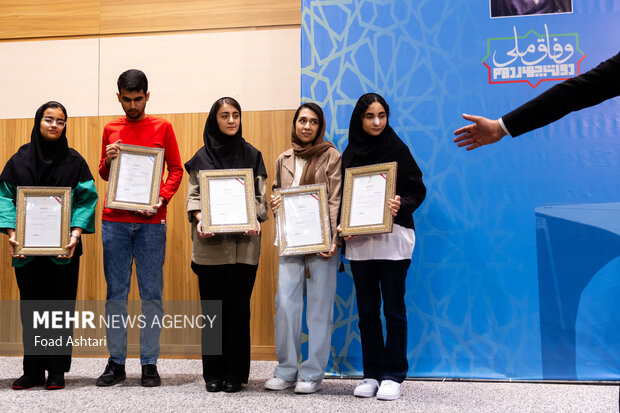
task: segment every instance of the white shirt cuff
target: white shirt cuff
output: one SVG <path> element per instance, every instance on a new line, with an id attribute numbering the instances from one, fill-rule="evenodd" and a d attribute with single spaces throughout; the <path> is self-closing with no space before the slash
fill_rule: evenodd
<path id="1" fill-rule="evenodd" d="M 501 117 L 498 120 L 499 123 L 504 132 L 508 135 L 511 135 L 504 123 Z"/>

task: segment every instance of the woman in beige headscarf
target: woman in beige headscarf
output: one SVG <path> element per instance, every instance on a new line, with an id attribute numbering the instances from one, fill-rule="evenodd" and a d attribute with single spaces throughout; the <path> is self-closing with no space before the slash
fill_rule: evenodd
<path id="1" fill-rule="evenodd" d="M 304 103 L 298 108 L 293 119 L 292 138 L 292 148 L 281 154 L 276 161 L 276 175 L 272 189 L 320 183 L 326 184 L 327 189 L 329 217 L 332 231 L 332 246 L 330 251 L 309 256 L 279 256 L 278 275 L 278 290 L 276 295 L 275 336 L 276 351 L 279 363 L 274 372 L 274 377 L 264 384 L 268 390 L 281 390 L 295 386 L 295 393 L 313 393 L 320 390 L 329 355 L 337 274 L 337 246 L 339 239 L 336 230 L 341 197 L 341 156 L 334 146 L 324 140 L 325 122 L 322 109 L 314 103 Z M 299 365 L 302 331 L 302 317 L 304 301 L 304 291 L 307 297 L 306 320 L 308 328 L 308 357 Z M 271 200 L 270 206 L 275 215 L 281 201 L 279 196 Z"/>

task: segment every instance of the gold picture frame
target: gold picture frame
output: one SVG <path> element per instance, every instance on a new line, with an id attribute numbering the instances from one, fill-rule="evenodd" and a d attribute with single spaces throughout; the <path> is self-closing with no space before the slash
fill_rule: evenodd
<path id="1" fill-rule="evenodd" d="M 341 236 L 387 233 L 392 232 L 393 220 L 389 207 L 388 200 L 395 197 L 397 162 L 386 163 L 350 168 L 345 169 L 343 198 L 341 220 Z M 356 186 L 356 179 L 359 185 L 360 193 L 366 195 L 358 197 L 353 193 Z M 384 205 L 376 204 L 382 200 Z M 372 196 L 378 194 L 380 199 Z M 383 182 L 384 179 L 386 185 L 382 188 Z M 380 196 L 382 190 L 384 195 Z"/>
<path id="2" fill-rule="evenodd" d="M 257 229 L 257 221 L 253 171 L 250 167 L 246 169 L 233 169 L 203 170 L 199 171 L 199 180 L 202 220 L 202 231 L 214 233 L 241 233 Z M 245 197 L 245 207 L 240 209 L 236 198 Z M 217 193 L 216 199 L 211 199 L 216 190 Z M 245 218 L 243 213 L 242 209 L 245 211 Z"/>
<path id="3" fill-rule="evenodd" d="M 317 184 L 292 187 L 275 191 L 274 195 L 282 197 L 277 213 L 277 230 L 279 255 L 282 256 L 311 254 L 330 251 L 332 242 L 327 203 L 327 193 L 326 184 Z M 312 228 L 317 223 L 319 228 Z M 312 199 L 316 200 L 317 206 Z M 314 232 L 309 231 L 314 229 Z"/>
<path id="4" fill-rule="evenodd" d="M 105 208 L 133 211 L 146 210 L 153 213 L 157 210 L 151 207 L 159 202 L 159 194 L 164 158 L 164 148 L 145 147 L 136 145 L 120 144 L 120 154 L 111 161 L 108 187 L 106 197 Z"/>
<path id="5" fill-rule="evenodd" d="M 71 187 L 53 187 L 19 186 L 17 190 L 16 203 L 16 237 L 19 244 L 15 250 L 17 254 L 28 256 L 49 256 L 66 255 L 69 251 L 64 247 L 69 244 L 71 212 Z"/>

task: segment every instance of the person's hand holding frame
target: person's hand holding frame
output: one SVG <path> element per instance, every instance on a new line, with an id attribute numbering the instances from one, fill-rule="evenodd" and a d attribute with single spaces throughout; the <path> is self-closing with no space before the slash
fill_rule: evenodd
<path id="1" fill-rule="evenodd" d="M 345 169 L 341 223 L 339 232 L 342 237 L 348 236 L 369 234 L 388 233 L 392 231 L 394 208 L 398 211 L 400 204 L 400 197 L 395 197 L 397 162 L 386 163 Z"/>
<path id="2" fill-rule="evenodd" d="M 199 172 L 199 179 L 201 202 L 201 212 L 200 233 L 206 234 L 227 233 L 245 233 L 250 236 L 261 232 L 256 215 L 253 169 L 221 169 L 219 170 L 204 170 Z"/>
<path id="3" fill-rule="evenodd" d="M 16 230 L 9 234 L 12 257 L 36 256 L 54 256 L 65 257 L 72 254 L 70 239 L 71 201 L 71 187 L 33 187 L 17 187 L 16 208 Z"/>
<path id="4" fill-rule="evenodd" d="M 107 208 L 126 210 L 140 213 L 144 215 L 153 215 L 162 204 L 163 199 L 159 194 L 164 158 L 164 149 L 122 144 L 118 144 L 118 152 L 111 156 L 109 182 L 105 206 Z M 117 147 L 110 145 L 113 149 Z"/>
<path id="5" fill-rule="evenodd" d="M 277 207 L 277 225 L 279 252 L 280 256 L 312 254 L 331 251 L 332 243 L 327 203 L 327 192 L 325 184 L 315 184 L 294 187 L 278 190 L 274 194 L 280 201 Z"/>

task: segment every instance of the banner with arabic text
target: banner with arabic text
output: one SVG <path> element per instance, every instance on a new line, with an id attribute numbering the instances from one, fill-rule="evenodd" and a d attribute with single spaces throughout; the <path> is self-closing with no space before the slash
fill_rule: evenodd
<path id="1" fill-rule="evenodd" d="M 620 289 L 620 105 L 618 98 L 569 115 L 547 127 L 469 152 L 455 147 L 452 131 L 467 123 L 460 117 L 463 112 L 496 119 L 565 79 L 584 73 L 620 50 L 620 3 L 613 0 L 582 1 L 562 0 L 419 1 L 411 0 L 302 0 L 302 101 L 316 101 L 324 108 L 327 119 L 326 137 L 342 152 L 347 146 L 349 121 L 355 103 L 361 94 L 374 91 L 384 96 L 391 108 L 389 123 L 408 146 L 423 172 L 428 197 L 414 215 L 417 242 L 407 280 L 409 376 L 496 379 L 618 380 L 620 376 L 620 312 L 616 310 Z M 363 374 L 356 302 L 349 264 L 345 262 L 346 272 L 339 273 L 329 374 L 348 376 Z"/>

